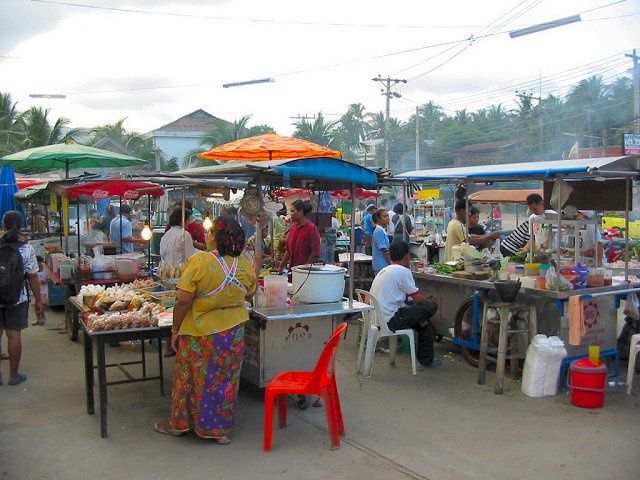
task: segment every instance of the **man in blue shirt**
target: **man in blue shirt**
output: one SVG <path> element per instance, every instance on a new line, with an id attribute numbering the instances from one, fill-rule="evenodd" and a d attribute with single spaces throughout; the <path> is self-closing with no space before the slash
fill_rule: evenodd
<path id="1" fill-rule="evenodd" d="M 123 205 L 121 208 L 120 215 L 115 217 L 111 222 L 109 228 L 109 237 L 111 242 L 116 244 L 116 245 L 119 250 L 122 245 L 121 253 L 129 253 L 133 252 L 133 243 L 145 245 L 147 242 L 146 240 L 133 238 L 133 233 L 131 221 L 130 221 L 132 209 L 129 205 Z"/>
<path id="2" fill-rule="evenodd" d="M 376 211 L 376 207 L 373 203 L 367 206 L 366 211 L 367 212 L 362 221 L 364 234 L 365 238 L 365 252 L 368 256 L 372 254 L 372 238 L 375 227 L 373 220 L 373 215 Z"/>
<path id="3" fill-rule="evenodd" d="M 389 252 L 389 248 L 390 244 L 389 239 L 386 233 L 386 228 L 389 223 L 389 213 L 384 209 L 378 209 L 373 216 L 373 220 L 376 225 L 372 237 L 372 267 L 375 275 L 376 274 L 391 263 Z"/>

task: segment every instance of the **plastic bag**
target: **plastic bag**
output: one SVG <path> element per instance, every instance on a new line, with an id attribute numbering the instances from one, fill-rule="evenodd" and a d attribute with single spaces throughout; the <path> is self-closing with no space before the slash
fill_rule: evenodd
<path id="1" fill-rule="evenodd" d="M 552 266 L 547 270 L 546 277 L 546 289 L 552 291 L 557 289 L 557 283 L 558 277 L 557 277 L 555 268 Z M 559 290 L 564 291 L 573 290 L 573 284 L 568 280 L 561 275 L 560 278 L 560 285 Z"/>
<path id="2" fill-rule="evenodd" d="M 640 303 L 638 299 L 638 295 L 634 293 L 631 293 L 627 295 L 625 307 L 624 311 L 624 315 L 633 319 L 634 320 L 638 320 L 640 317 Z"/>
<path id="3" fill-rule="evenodd" d="M 527 350 L 522 380 L 522 393 L 531 397 L 540 397 L 556 395 L 562 359 L 568 355 L 561 338 L 553 336 L 548 338 L 544 335 L 538 334 L 532 340 Z"/>

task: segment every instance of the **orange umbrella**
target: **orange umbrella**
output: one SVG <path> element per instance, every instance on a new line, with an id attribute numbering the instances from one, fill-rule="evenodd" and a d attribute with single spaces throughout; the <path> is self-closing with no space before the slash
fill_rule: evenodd
<path id="1" fill-rule="evenodd" d="M 217 160 L 261 161 L 322 157 L 339 159 L 343 157 L 340 152 L 308 141 L 291 137 L 278 135 L 272 132 L 267 134 L 242 139 L 218 146 L 199 155 L 202 159 Z"/>

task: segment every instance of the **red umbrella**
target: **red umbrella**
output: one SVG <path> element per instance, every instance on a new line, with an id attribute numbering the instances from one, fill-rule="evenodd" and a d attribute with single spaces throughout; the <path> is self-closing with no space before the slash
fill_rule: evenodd
<path id="1" fill-rule="evenodd" d="M 136 200 L 145 195 L 150 195 L 154 197 L 158 197 L 164 195 L 164 189 L 159 185 L 154 183 L 141 181 L 130 181 L 124 180 L 112 181 L 99 181 L 89 182 L 72 186 L 65 189 L 64 196 L 71 198 L 77 198 L 81 196 L 85 196 L 97 199 L 106 199 L 111 197 L 118 196 L 128 200 Z"/>
<path id="2" fill-rule="evenodd" d="M 378 197 L 378 193 L 373 190 L 369 190 L 361 188 L 356 188 L 356 199 L 374 199 Z M 340 190 L 335 190 L 331 192 L 331 196 L 336 198 L 343 199 L 350 199 L 351 195 L 350 190 L 346 189 Z"/>

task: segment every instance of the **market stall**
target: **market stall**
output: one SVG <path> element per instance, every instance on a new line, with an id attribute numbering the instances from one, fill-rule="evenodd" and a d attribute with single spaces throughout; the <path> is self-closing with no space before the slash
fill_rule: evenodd
<path id="1" fill-rule="evenodd" d="M 99 285 L 115 285 L 149 277 L 149 267 L 148 248 L 146 256 L 143 252 L 122 253 L 115 255 L 107 255 L 104 251 L 110 244 L 91 244 L 93 256 L 83 253 L 81 246 L 81 235 L 77 234 L 77 254 L 74 259 L 62 253 L 53 253 L 47 256 L 47 265 L 56 284 L 63 284 L 67 288 L 65 311 L 66 328 L 72 341 L 76 341 L 80 327 L 79 320 L 69 299 L 81 291 L 82 284 Z M 161 195 L 165 192 L 158 184 L 115 178 L 81 183 L 64 188 L 61 192 L 65 199 L 76 199 L 76 229 L 80 232 L 80 222 L 81 200 L 85 199 L 86 204 L 90 199 L 99 200 L 115 197 L 119 198 L 120 207 L 122 207 L 122 200 L 135 201 L 146 195 L 150 213 L 150 199 Z M 150 214 L 148 212 L 147 227 L 150 223 Z M 122 248 L 122 238 L 119 246 Z"/>
<path id="2" fill-rule="evenodd" d="M 596 258 L 592 267 L 584 269 L 575 252 L 564 248 L 563 234 L 576 241 L 575 225 L 582 229 L 590 222 L 577 220 L 571 205 L 579 209 L 624 211 L 627 218 L 631 202 L 630 182 L 640 171 L 640 158 L 631 156 L 607 158 L 568 160 L 426 170 L 403 173 L 398 177 L 421 184 L 466 183 L 480 183 L 537 180 L 545 183 L 545 205 L 549 207 L 552 198 L 566 198 L 560 202 L 561 215 L 551 212 L 531 223 L 546 225 L 553 235 L 545 250 L 531 251 L 526 266 L 522 260 L 516 263 L 512 272 L 505 271 L 509 261 L 492 263 L 495 272 L 481 266 L 478 272 L 453 272 L 465 268 L 458 265 L 434 265 L 414 273 L 417 283 L 440 306 L 433 320 L 438 334 L 452 337 L 452 341 L 460 346 L 465 357 L 471 364 L 477 364 L 483 303 L 495 297 L 495 280 L 509 276 L 523 279 L 518 302 L 537 305 L 537 331 L 549 335 L 558 335 L 567 345 L 569 356 L 564 361 L 565 365 L 575 358 L 587 355 L 588 345 L 599 345 L 602 357 L 617 360 L 616 342 L 617 308 L 621 299 L 640 284 L 627 270 L 617 275 L 611 275 L 611 285 L 604 285 L 602 267 Z M 582 334 L 577 342 L 569 340 L 572 323 L 569 307 L 571 297 L 578 297 L 584 321 Z M 547 262 L 555 267 L 555 273 L 546 275 L 545 282 L 539 282 L 541 262 L 530 255 L 547 254 Z M 564 196 L 561 190 L 571 184 L 574 197 Z M 537 278 L 526 278 L 525 268 L 530 269 Z M 567 235 L 568 225 L 573 225 L 575 231 Z"/>
<path id="3" fill-rule="evenodd" d="M 372 308 L 353 300 L 354 261 L 350 261 L 349 266 L 348 296 L 346 300 L 342 299 L 345 281 L 344 269 L 338 271 L 336 284 L 338 288 L 337 297 L 319 304 L 305 304 L 287 299 L 287 281 L 275 282 L 266 277 L 264 295 L 268 306 L 259 306 L 260 300 L 256 298 L 252 321 L 245 327 L 246 357 L 242 373 L 243 378 L 263 388 L 279 369 L 310 369 L 317 359 L 335 323 L 349 315 L 353 315 Z M 247 185 L 253 187 L 254 197 L 259 203 L 277 188 L 302 188 L 320 192 L 328 192 L 338 189 L 349 188 L 351 195 L 355 196 L 356 186 L 375 187 L 378 182 L 376 172 L 336 158 L 306 158 L 289 160 L 242 162 L 227 162 L 226 164 L 179 171 L 179 175 L 190 177 L 211 179 L 220 178 L 243 179 Z M 313 275 L 312 268 L 301 272 L 303 282 Z M 351 242 L 350 251 L 353 260 L 355 245 Z M 272 290 L 266 283 L 281 284 Z M 354 238 L 354 225 L 352 221 L 350 237 Z M 296 279 L 291 286 L 296 292 Z"/>

